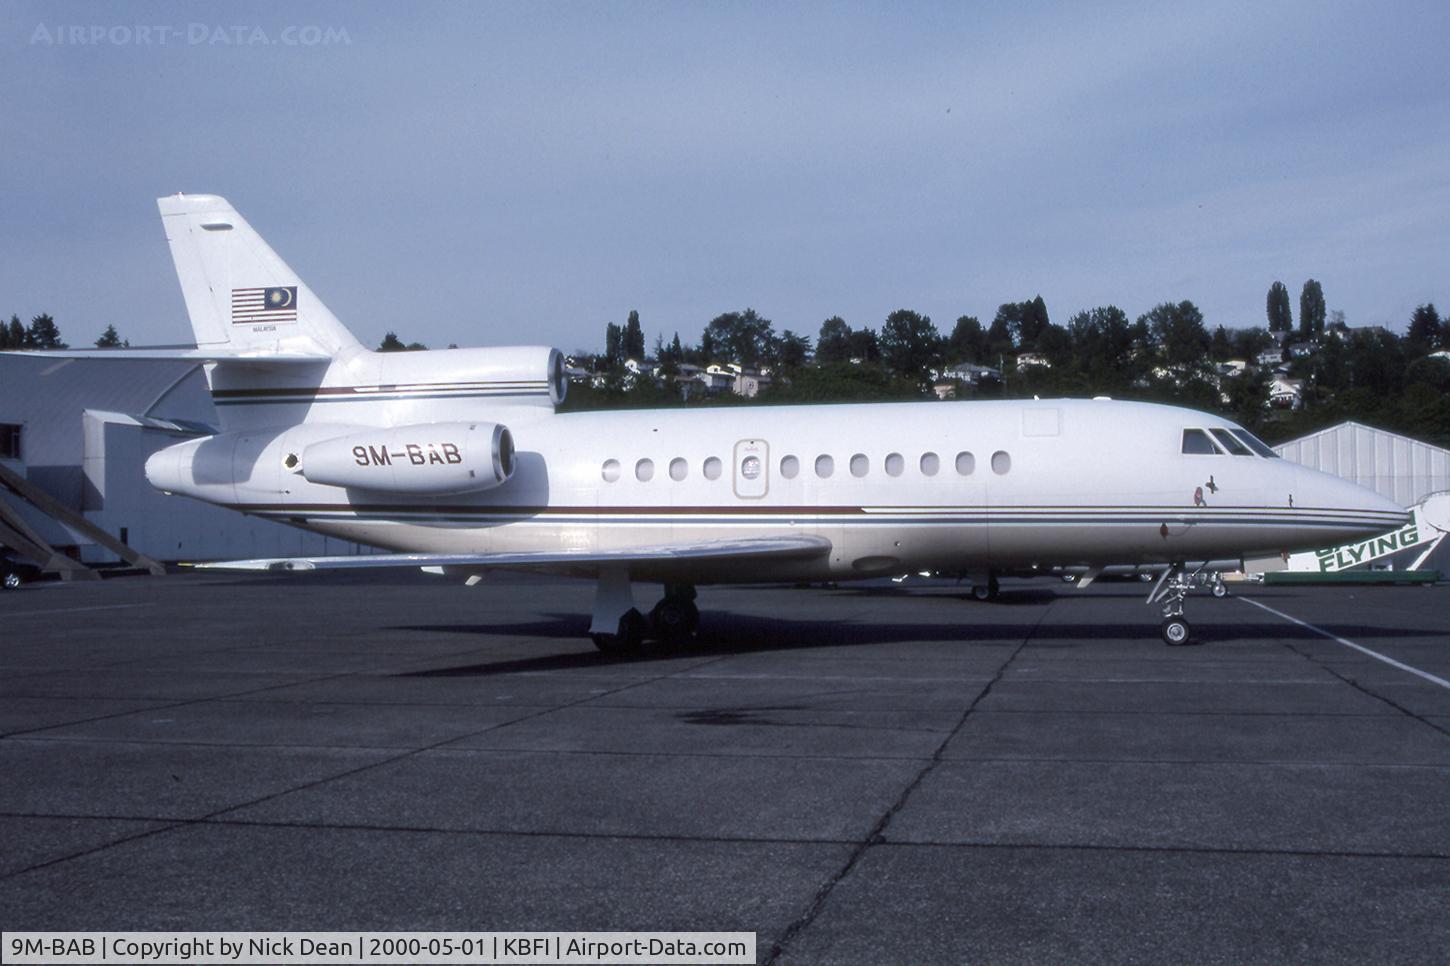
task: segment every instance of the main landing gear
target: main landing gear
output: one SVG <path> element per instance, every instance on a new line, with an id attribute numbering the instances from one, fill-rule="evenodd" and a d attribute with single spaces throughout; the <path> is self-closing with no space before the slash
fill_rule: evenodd
<path id="1" fill-rule="evenodd" d="M 696 593 L 694 586 L 679 584 L 665 585 L 665 595 L 645 617 L 634 605 L 632 587 L 627 571 L 611 569 L 601 572 L 598 579 L 594 611 L 589 635 L 600 652 L 613 655 L 633 654 L 639 652 L 647 638 L 672 643 L 684 640 L 694 634 L 699 625 L 700 615 L 695 603 Z"/>
<path id="2" fill-rule="evenodd" d="M 970 593 L 971 597 L 978 601 L 994 601 L 999 597 L 1000 588 L 997 576 L 994 571 L 986 571 L 982 572 L 975 572 L 969 575 L 972 582 Z"/>
<path id="3" fill-rule="evenodd" d="M 1162 602 L 1163 623 L 1161 627 L 1161 634 L 1165 643 L 1171 646 L 1178 646 L 1202 643 L 1193 639 L 1192 628 L 1184 614 L 1184 602 L 1192 588 L 1200 586 L 1207 587 L 1215 598 L 1222 598 L 1228 596 L 1228 590 L 1219 572 L 1206 570 L 1207 562 L 1191 572 L 1187 572 L 1184 563 L 1174 563 L 1160 577 L 1147 598 L 1147 604 Z"/>

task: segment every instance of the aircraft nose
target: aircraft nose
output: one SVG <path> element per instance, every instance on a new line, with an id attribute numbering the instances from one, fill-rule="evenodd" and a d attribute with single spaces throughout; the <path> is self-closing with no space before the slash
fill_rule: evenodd
<path id="1" fill-rule="evenodd" d="M 1295 503 L 1306 508 L 1318 508 L 1334 513 L 1346 528 L 1353 527 L 1357 536 L 1371 536 L 1399 528 L 1413 521 L 1411 513 L 1394 501 L 1373 490 L 1342 478 L 1300 466 L 1295 473 L 1299 498 Z"/>

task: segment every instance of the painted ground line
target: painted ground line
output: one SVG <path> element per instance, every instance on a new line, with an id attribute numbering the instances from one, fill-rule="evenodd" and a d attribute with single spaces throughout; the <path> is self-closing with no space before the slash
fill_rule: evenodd
<path id="1" fill-rule="evenodd" d="M 1246 597 L 1237 598 L 1253 605 L 1368 656 L 1450 690 L 1450 681 L 1408 665 L 1285 613 L 1260 602 Z"/>

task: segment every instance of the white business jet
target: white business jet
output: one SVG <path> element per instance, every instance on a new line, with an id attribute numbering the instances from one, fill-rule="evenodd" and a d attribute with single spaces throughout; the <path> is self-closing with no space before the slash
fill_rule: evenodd
<path id="1" fill-rule="evenodd" d="M 1370 491 L 1281 459 L 1245 429 L 1214 415 L 1175 407 L 1098 399 L 798 406 L 556 414 L 566 388 L 560 352 L 532 346 L 381 353 L 363 347 L 230 205 L 215 195 L 177 195 L 158 202 L 194 333 L 196 349 L 62 352 L 69 356 L 175 358 L 205 362 L 221 432 L 159 450 L 145 465 L 148 481 L 165 491 L 396 552 L 378 555 L 235 561 L 207 566 L 261 570 L 411 566 L 476 581 L 490 567 L 578 575 L 597 580 L 590 636 L 607 653 L 635 650 L 645 638 L 687 638 L 698 625 L 694 586 L 721 582 L 835 581 L 931 570 L 966 572 L 984 581 L 997 569 L 1083 565 L 1089 578 L 1108 565 L 1167 564 L 1149 603 L 1163 604 L 1163 637 L 1175 645 L 1192 639 L 1182 604 L 1194 577 L 1183 561 L 1231 559 L 1312 548 L 1377 534 L 1409 522 L 1404 510 Z M 663 597 L 646 616 L 635 607 L 634 584 L 663 583 Z"/>

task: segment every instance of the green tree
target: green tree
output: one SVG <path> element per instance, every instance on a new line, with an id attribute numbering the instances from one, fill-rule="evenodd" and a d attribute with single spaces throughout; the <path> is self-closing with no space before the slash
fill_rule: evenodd
<path id="1" fill-rule="evenodd" d="M 1010 314 L 1004 314 L 1004 310 L 1008 310 L 1017 307 L 1021 303 L 1011 303 L 1000 307 L 987 332 L 987 354 L 986 363 L 996 366 L 1000 365 L 1004 356 L 1012 354 L 1016 347 L 1013 340 L 1013 331 L 1014 323 Z"/>
<path id="2" fill-rule="evenodd" d="M 626 356 L 624 348 L 624 330 L 618 325 L 612 322 L 607 324 L 606 328 L 604 360 L 606 369 L 612 369 L 622 365 Z"/>
<path id="3" fill-rule="evenodd" d="M 385 335 L 377 351 L 382 352 L 413 351 L 427 350 L 427 346 L 418 342 L 404 344 L 393 332 L 389 331 Z"/>
<path id="4" fill-rule="evenodd" d="M 671 343 L 660 348 L 657 352 L 657 357 L 664 375 L 672 376 L 678 374 L 680 364 L 684 361 L 685 355 L 678 332 L 675 332 Z"/>
<path id="5" fill-rule="evenodd" d="M 1275 345 L 1275 340 L 1266 329 L 1259 327 L 1252 327 L 1238 330 L 1233 334 L 1233 357 L 1242 359 L 1248 362 L 1253 363 L 1259 353 Z"/>
<path id="6" fill-rule="evenodd" d="M 853 365 L 847 362 L 836 362 L 801 368 L 787 381 L 776 381 L 760 393 L 759 400 L 769 403 L 812 403 L 870 401 L 902 401 L 923 398 L 925 393 L 920 383 L 900 378 L 879 366 Z"/>
<path id="7" fill-rule="evenodd" d="M 818 364 L 824 364 L 849 361 L 851 354 L 851 341 L 852 331 L 848 324 L 838 316 L 832 316 L 822 323 L 816 343 L 816 352 L 815 357 Z"/>
<path id="8" fill-rule="evenodd" d="M 1271 333 L 1282 332 L 1289 332 L 1293 330 L 1293 323 L 1289 292 L 1282 282 L 1276 280 L 1272 285 L 1268 293 L 1267 302 L 1267 310 L 1268 328 Z"/>
<path id="9" fill-rule="evenodd" d="M 1359 329 L 1354 331 L 1349 341 L 1347 362 L 1352 389 L 1365 391 L 1376 402 L 1397 397 L 1403 388 L 1406 367 L 1405 351 L 1400 339 L 1392 333 L 1382 329 Z"/>
<path id="10" fill-rule="evenodd" d="M 1116 306 L 1109 305 L 1080 312 L 1069 320 L 1067 332 L 1071 339 L 1076 368 L 1086 379 L 1088 392 L 1121 391 L 1135 376 L 1133 327 L 1124 312 Z"/>
<path id="11" fill-rule="evenodd" d="M 1004 327 L 1011 337 L 1012 347 L 1019 351 L 1034 351 L 1037 347 L 1037 339 L 1050 323 L 1044 300 L 1039 294 L 1032 300 L 1019 303 L 1005 303 L 1000 306 L 989 334 L 989 340 L 993 331 L 999 331 Z"/>
<path id="12" fill-rule="evenodd" d="M 98 348 L 114 348 L 122 346 L 122 342 L 117 331 L 113 325 L 108 325 L 102 335 L 96 340 L 95 345 Z"/>
<path id="13" fill-rule="evenodd" d="M 715 345 L 728 356 L 729 361 L 745 366 L 757 366 L 772 356 L 776 339 L 771 321 L 761 317 L 750 307 L 741 312 L 726 313 L 716 317 L 706 327 L 706 333 L 710 334 Z"/>
<path id="14" fill-rule="evenodd" d="M 12 315 L 11 321 L 7 324 L 0 320 L 0 349 L 16 349 L 24 347 L 24 328 L 17 315 Z"/>
<path id="15" fill-rule="evenodd" d="M 876 363 L 881 361 L 882 355 L 880 344 L 876 332 L 868 327 L 864 326 L 860 329 L 852 331 L 850 339 L 850 349 L 849 358 L 859 360 L 865 363 Z"/>
<path id="16" fill-rule="evenodd" d="M 1224 325 L 1220 325 L 1215 328 L 1210 339 L 1209 354 L 1210 358 L 1219 362 L 1227 361 L 1233 357 L 1233 342 L 1232 337 Z"/>
<path id="17" fill-rule="evenodd" d="M 1407 350 L 1413 354 L 1422 355 L 1443 347 L 1443 332 L 1441 320 L 1433 303 L 1427 303 L 1414 309 L 1405 340 Z"/>
<path id="18" fill-rule="evenodd" d="M 773 363 L 779 370 L 788 373 L 803 366 L 810 352 L 811 344 L 809 337 L 798 335 L 789 330 L 784 330 L 775 345 L 775 356 Z"/>
<path id="19" fill-rule="evenodd" d="M 963 315 L 957 319 L 951 334 L 946 342 L 945 351 L 949 363 L 969 362 L 980 364 L 987 362 L 989 355 L 987 332 L 976 317 Z"/>
<path id="20" fill-rule="evenodd" d="M 1300 333 L 1303 338 L 1312 339 L 1323 335 L 1326 317 L 1326 306 L 1321 284 L 1312 278 L 1303 283 L 1300 300 Z"/>
<path id="21" fill-rule="evenodd" d="M 1211 341 L 1205 328 L 1200 310 L 1191 301 L 1185 300 L 1179 303 L 1161 303 L 1139 320 L 1147 323 L 1153 344 L 1166 364 L 1182 368 L 1195 368 L 1204 361 Z"/>
<path id="22" fill-rule="evenodd" d="M 1040 331 L 1036 340 L 1036 348 L 1055 372 L 1061 373 L 1073 367 L 1073 341 L 1067 330 L 1060 326 L 1049 324 Z"/>
<path id="23" fill-rule="evenodd" d="M 60 349 L 67 348 L 67 344 L 61 340 L 59 329 L 50 315 L 43 313 L 32 318 L 31 322 L 25 333 L 25 344 L 27 348 L 42 349 Z"/>
<path id="24" fill-rule="evenodd" d="M 637 310 L 631 310 L 624 328 L 622 348 L 623 357 L 627 359 L 643 360 L 645 356 L 645 341 Z"/>
<path id="25" fill-rule="evenodd" d="M 907 309 L 899 309 L 890 314 L 882 328 L 879 341 L 883 361 L 888 368 L 903 378 L 923 382 L 930 378 L 930 370 L 940 364 L 942 339 L 928 317 Z"/>

